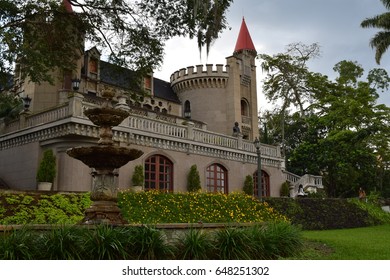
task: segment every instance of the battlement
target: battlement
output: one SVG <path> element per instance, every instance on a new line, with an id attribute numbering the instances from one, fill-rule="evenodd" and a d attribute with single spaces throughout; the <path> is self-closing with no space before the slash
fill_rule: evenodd
<path id="1" fill-rule="evenodd" d="M 201 88 L 221 88 L 225 87 L 229 77 L 228 69 L 229 65 L 218 64 L 215 65 L 211 64 L 206 64 L 205 67 L 202 65 L 190 66 L 176 71 L 171 75 L 170 80 L 172 87 L 177 93 L 186 89 Z"/>

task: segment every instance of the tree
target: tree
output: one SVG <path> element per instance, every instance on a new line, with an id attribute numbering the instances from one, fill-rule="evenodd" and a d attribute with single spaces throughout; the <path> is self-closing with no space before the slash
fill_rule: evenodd
<path id="1" fill-rule="evenodd" d="M 305 109 L 304 107 L 304 103 L 310 100 L 311 90 L 309 86 L 308 79 L 310 79 L 310 73 L 306 64 L 308 60 L 318 57 L 320 54 L 320 49 L 319 45 L 315 43 L 310 45 L 306 45 L 302 43 L 292 43 L 287 46 L 287 51 L 273 56 L 265 54 L 261 54 L 258 56 L 262 61 L 261 66 L 263 71 L 267 72 L 267 76 L 264 82 L 263 89 L 266 96 L 270 101 L 282 101 L 282 107 L 281 111 L 283 112 L 292 105 L 298 107 L 302 116 L 304 116 Z"/>
<path id="2" fill-rule="evenodd" d="M 378 65 L 383 55 L 387 50 L 390 45 L 390 0 L 380 0 L 383 4 L 388 11 L 388 12 L 378 15 L 366 19 L 361 22 L 361 27 L 366 28 L 379 28 L 383 30 L 378 32 L 374 36 L 370 41 L 370 46 L 376 49 L 375 55 L 375 59 Z"/>
<path id="3" fill-rule="evenodd" d="M 377 104 L 378 91 L 388 89 L 390 79 L 385 69 L 372 69 L 364 79 L 364 70 L 357 62 L 349 61 L 341 61 L 335 65 L 334 70 L 339 74 L 333 82 L 320 73 L 314 73 L 306 69 L 303 77 L 300 81 L 301 87 L 308 89 L 307 93 L 310 100 L 304 108 L 305 114 L 287 110 L 276 110 L 262 114 L 263 122 L 267 124 L 268 141 L 274 144 L 283 144 L 285 152 L 287 170 L 302 176 L 307 173 L 322 175 L 328 196 L 356 196 L 358 188 L 362 186 L 367 190 L 379 190 L 385 193 L 387 185 L 383 183 L 387 177 L 386 168 L 390 161 L 389 136 L 390 109 L 382 104 Z M 273 84 L 277 93 L 284 84 Z M 273 79 L 272 75 L 267 78 Z"/>
<path id="4" fill-rule="evenodd" d="M 0 0 L 0 76 L 4 80 L 6 74 L 11 73 L 15 62 L 23 64 L 22 73 L 23 77 L 28 77 L 34 82 L 51 81 L 50 71 L 57 68 L 66 69 L 75 69 L 75 59 L 80 57 L 83 47 L 83 41 L 81 37 L 85 37 L 90 43 L 102 49 L 104 54 L 112 63 L 144 73 L 150 72 L 162 63 L 164 46 L 165 41 L 175 36 L 197 37 L 199 48 L 206 47 L 207 51 L 220 32 L 227 26 L 225 12 L 233 0 L 206 1 L 192 0 L 145 0 L 141 1 L 119 0 L 47 0 L 43 1 L 29 0 Z"/>

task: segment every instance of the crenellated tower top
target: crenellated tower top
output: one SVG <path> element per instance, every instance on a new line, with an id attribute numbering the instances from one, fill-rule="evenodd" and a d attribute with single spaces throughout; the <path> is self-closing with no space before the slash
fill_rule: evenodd
<path id="1" fill-rule="evenodd" d="M 228 70 L 228 65 L 218 64 L 215 65 L 211 64 L 206 64 L 205 67 L 202 65 L 190 66 L 176 71 L 171 75 L 170 80 L 173 90 L 177 93 L 187 90 L 203 88 L 225 88 L 229 77 Z"/>

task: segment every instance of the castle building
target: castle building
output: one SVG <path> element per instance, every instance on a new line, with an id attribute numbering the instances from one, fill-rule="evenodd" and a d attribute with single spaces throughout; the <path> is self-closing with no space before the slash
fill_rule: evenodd
<path id="1" fill-rule="evenodd" d="M 100 93 L 105 86 L 116 91 L 116 106 L 129 111 L 130 116 L 118 126 L 113 128 L 115 144 L 142 150 L 144 155 L 118 169 L 118 180 L 120 189 L 126 189 L 132 186 L 131 179 L 136 165 L 144 167 L 145 182 L 144 189 L 171 192 L 185 192 L 187 188 L 187 177 L 192 165 L 197 165 L 203 191 L 228 193 L 242 191 L 246 175 L 252 175 L 255 180 L 254 196 L 258 196 L 257 181 L 257 154 L 253 141 L 259 137 L 255 57 L 256 51 L 244 19 L 232 54 L 227 57 L 225 64 L 188 66 L 173 73 L 169 81 L 160 80 L 151 75 L 144 77 L 142 88 L 148 93 L 140 100 L 132 99 L 125 95 L 131 88 L 132 71 L 115 66 L 102 60 L 98 48 L 87 49 L 78 63 L 77 73 L 52 73 L 59 77 L 54 84 L 45 83 L 35 84 L 22 80 L 17 65 L 14 78 L 14 91 L 21 97 L 31 97 L 29 108 L 21 112 L 19 119 L 10 122 L 0 121 L 0 178 L 10 189 L 37 190 L 36 172 L 44 150 L 52 149 L 56 156 L 57 175 L 52 187 L 53 191 L 90 191 L 92 185 L 91 168 L 65 154 L 70 147 L 95 145 L 99 137 L 99 130 L 83 113 L 85 109 L 99 106 L 103 101 Z M 297 190 L 298 184 L 313 188 L 322 188 L 321 177 L 308 175 L 300 177 L 286 171 L 280 147 L 262 144 L 261 149 L 262 196 L 279 196 L 282 183 L 288 179 Z M 76 74 L 80 79 L 80 85 L 72 88 L 72 78 Z"/>

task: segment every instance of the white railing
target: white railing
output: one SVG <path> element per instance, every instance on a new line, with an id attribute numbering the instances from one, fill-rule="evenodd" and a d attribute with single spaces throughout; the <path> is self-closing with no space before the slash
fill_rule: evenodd
<path id="1" fill-rule="evenodd" d="M 58 120 L 65 118 L 69 116 L 69 108 L 68 104 L 64 104 L 64 105 L 54 108 L 50 110 L 34 114 L 26 118 L 26 121 L 27 127 L 35 126 L 37 125 L 46 123 Z"/>
<path id="2" fill-rule="evenodd" d="M 145 118 L 140 118 L 135 116 L 131 116 L 123 123 L 124 125 L 127 121 L 127 125 L 131 128 L 150 132 L 163 135 L 181 138 L 187 138 L 187 128 L 183 126 L 180 126 Z"/>
<path id="3" fill-rule="evenodd" d="M 213 133 L 213 132 L 196 129 L 194 129 L 194 136 L 193 140 L 199 142 L 203 143 L 208 144 L 225 147 L 229 148 L 236 149 L 238 148 L 237 137 L 231 137 L 221 134 Z"/>
<path id="4" fill-rule="evenodd" d="M 283 172 L 285 176 L 285 180 L 289 182 L 294 184 L 295 185 L 301 178 L 300 176 L 287 171 L 283 171 Z"/>
<path id="5" fill-rule="evenodd" d="M 303 189 L 309 192 L 316 192 L 317 189 L 322 189 L 323 187 L 322 180 L 322 176 L 318 176 L 307 174 L 306 174 L 301 177 L 297 175 L 287 171 L 283 171 L 286 180 L 292 184 L 292 188 L 290 191 L 290 196 L 294 197 L 297 195 L 299 186 L 302 185 Z"/>

